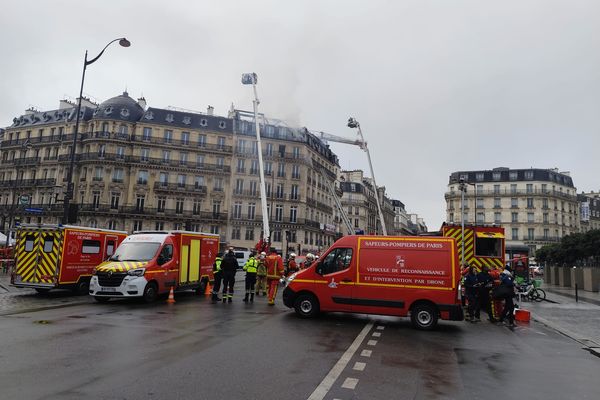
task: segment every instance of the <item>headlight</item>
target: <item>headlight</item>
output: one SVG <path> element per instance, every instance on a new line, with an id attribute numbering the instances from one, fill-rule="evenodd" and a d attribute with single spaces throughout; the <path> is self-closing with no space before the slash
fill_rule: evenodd
<path id="1" fill-rule="evenodd" d="M 287 278 L 287 283 L 288 283 L 292 282 L 295 278 L 297 274 L 298 273 L 294 273 Z"/>
<path id="2" fill-rule="evenodd" d="M 127 271 L 127 274 L 131 276 L 143 276 L 145 271 L 145 268 L 140 268 L 136 269 L 132 269 Z"/>

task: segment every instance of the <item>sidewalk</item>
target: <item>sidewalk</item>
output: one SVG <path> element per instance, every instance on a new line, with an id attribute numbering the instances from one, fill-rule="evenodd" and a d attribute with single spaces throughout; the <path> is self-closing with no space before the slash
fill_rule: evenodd
<path id="1" fill-rule="evenodd" d="M 519 303 L 520 308 L 531 311 L 532 319 L 545 325 L 577 341 L 587 348 L 596 348 L 600 355 L 600 297 L 598 293 L 579 291 L 579 302 L 575 302 L 575 290 L 551 285 L 542 285 L 547 294 L 547 301 L 539 302 L 523 301 Z"/>

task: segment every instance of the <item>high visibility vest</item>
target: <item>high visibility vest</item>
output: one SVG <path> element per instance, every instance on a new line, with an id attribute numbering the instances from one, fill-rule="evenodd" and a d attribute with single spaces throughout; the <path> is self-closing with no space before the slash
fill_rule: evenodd
<path id="1" fill-rule="evenodd" d="M 254 257 L 250 257 L 252 258 L 249 258 L 245 265 L 244 264 L 243 270 L 249 273 L 255 273 L 257 272 L 258 262 Z"/>
<path id="2" fill-rule="evenodd" d="M 221 266 L 222 258 L 220 257 L 216 257 L 215 262 L 213 268 L 213 272 L 216 273 L 221 272 Z"/>

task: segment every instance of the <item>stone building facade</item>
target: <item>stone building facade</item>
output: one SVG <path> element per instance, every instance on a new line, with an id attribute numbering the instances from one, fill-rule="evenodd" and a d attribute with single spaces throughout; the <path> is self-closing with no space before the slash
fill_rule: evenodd
<path id="1" fill-rule="evenodd" d="M 577 198 L 580 206 L 580 226 L 581 232 L 586 232 L 590 230 L 596 230 L 600 229 L 600 193 L 592 191 L 588 193 L 582 192 L 581 194 L 577 194 Z"/>

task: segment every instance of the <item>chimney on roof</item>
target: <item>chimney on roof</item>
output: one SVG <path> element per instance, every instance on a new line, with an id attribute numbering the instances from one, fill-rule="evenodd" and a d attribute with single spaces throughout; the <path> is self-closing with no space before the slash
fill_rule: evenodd
<path id="1" fill-rule="evenodd" d="M 213 116 L 214 114 L 214 107 L 210 105 L 208 105 L 206 114 L 210 116 Z"/>
<path id="2" fill-rule="evenodd" d="M 146 110 L 147 103 L 144 97 L 139 97 L 137 101 L 138 103 L 142 108 L 142 109 Z"/>
<path id="3" fill-rule="evenodd" d="M 25 110 L 25 115 L 32 115 L 36 112 L 38 111 L 33 107 L 29 107 L 29 108 Z"/>

